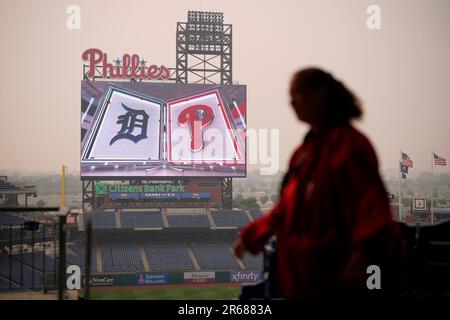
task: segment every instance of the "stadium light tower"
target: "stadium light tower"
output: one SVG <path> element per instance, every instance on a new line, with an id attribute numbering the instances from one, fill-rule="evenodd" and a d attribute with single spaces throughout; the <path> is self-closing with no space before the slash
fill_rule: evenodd
<path id="1" fill-rule="evenodd" d="M 215 12 L 188 11 L 188 22 L 177 22 L 176 53 L 176 83 L 232 84 L 232 25 L 223 23 L 223 13 Z"/>
<path id="2" fill-rule="evenodd" d="M 188 11 L 187 22 L 178 22 L 176 36 L 176 68 L 175 79 L 176 83 L 230 84 L 233 84 L 232 77 L 232 24 L 224 24 L 224 13 L 216 12 Z M 232 178 L 223 178 L 221 181 L 222 205 L 224 209 L 232 209 Z"/>
<path id="3" fill-rule="evenodd" d="M 229 85 L 233 84 L 232 75 L 232 24 L 224 24 L 224 14 L 219 12 L 188 11 L 187 22 L 177 22 L 176 39 L 176 68 L 169 68 L 170 76 L 166 81 L 180 83 L 216 84 Z M 99 180 L 95 178 L 82 178 L 82 209 L 102 207 L 102 200 L 95 197 L 95 186 Z M 227 209 L 232 209 L 232 177 L 221 178 L 222 208 Z M 103 68 L 101 64 L 95 65 L 95 76 L 90 78 L 88 74 L 90 65 L 83 64 L 83 80 L 104 80 L 113 81 L 110 77 L 103 78 L 102 73 Z M 140 183 L 144 180 L 140 179 L 129 179 L 130 184 Z M 132 77 L 129 81 L 137 81 Z M 149 79 L 141 79 L 139 81 L 146 81 Z M 88 114 L 88 110 L 84 113 Z"/>

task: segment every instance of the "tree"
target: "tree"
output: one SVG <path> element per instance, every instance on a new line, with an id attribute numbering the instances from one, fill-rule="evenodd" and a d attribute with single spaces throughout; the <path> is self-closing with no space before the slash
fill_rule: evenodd
<path id="1" fill-rule="evenodd" d="M 412 201 L 412 199 L 410 198 L 402 198 L 402 202 L 401 200 L 403 206 L 406 207 L 411 207 Z"/>
<path id="2" fill-rule="evenodd" d="M 44 200 L 40 199 L 39 199 L 36 204 L 37 204 L 37 207 L 44 207 L 46 203 L 45 202 Z"/>
<path id="3" fill-rule="evenodd" d="M 431 172 L 423 172 L 418 175 L 417 180 L 424 182 L 431 182 L 433 180 L 433 176 L 432 176 Z"/>
<path id="4" fill-rule="evenodd" d="M 244 199 L 243 203 L 244 205 L 246 210 L 255 209 L 259 209 L 260 207 L 257 202 L 257 199 L 254 197 L 250 197 L 245 199 Z"/>
<path id="5" fill-rule="evenodd" d="M 265 202 L 266 204 L 269 199 L 267 195 L 264 195 L 260 197 L 259 200 L 264 206 Z"/>
<path id="6" fill-rule="evenodd" d="M 243 198 L 242 195 L 237 195 L 234 200 L 234 206 L 241 209 L 247 210 L 256 209 L 260 209 L 260 207 L 258 203 L 257 204 L 257 200 L 255 197 Z"/>
<path id="7" fill-rule="evenodd" d="M 241 203 L 244 199 L 242 195 L 243 194 L 240 194 L 236 195 L 236 196 L 234 200 L 234 202 L 239 203 Z"/>
<path id="8" fill-rule="evenodd" d="M 276 202 L 277 202 L 279 197 L 278 194 L 272 194 L 271 197 L 271 201 L 275 203 Z"/>

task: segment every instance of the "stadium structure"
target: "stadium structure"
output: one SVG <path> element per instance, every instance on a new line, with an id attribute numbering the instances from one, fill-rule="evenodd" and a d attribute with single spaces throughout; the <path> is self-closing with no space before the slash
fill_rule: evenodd
<path id="1" fill-rule="evenodd" d="M 90 66 L 84 65 L 81 92 L 81 157 L 82 207 L 69 210 L 54 208 L 33 208 L 29 210 L 46 211 L 45 219 L 38 221 L 25 217 L 26 208 L 16 208 L 18 196 L 37 196 L 36 188 L 16 186 L 4 177 L 0 177 L 0 198 L 5 208 L 0 208 L 0 292 L 23 291 L 49 291 L 58 289 L 58 299 L 64 299 L 63 292 L 67 289 L 67 266 L 80 267 L 85 300 L 89 298 L 89 288 L 137 287 L 161 285 L 236 284 L 263 284 L 267 276 L 262 254 L 255 256 L 247 255 L 241 260 L 234 256 L 232 246 L 241 228 L 264 214 L 259 210 L 243 210 L 232 206 L 232 178 L 245 177 L 245 136 L 231 135 L 227 138 L 233 148 L 219 163 L 213 165 L 177 159 L 171 153 L 171 125 L 186 129 L 182 110 L 195 100 L 191 115 L 198 118 L 202 129 L 209 126 L 218 129 L 231 128 L 245 130 L 245 89 L 232 83 L 232 26 L 224 23 L 223 13 L 188 11 L 187 22 L 178 22 L 176 30 L 176 67 L 170 69 L 170 76 L 162 82 L 133 78 L 126 83 L 101 76 L 103 66 L 94 66 L 94 75 L 89 77 Z M 412 296 L 448 296 L 448 246 L 449 222 L 428 226 L 400 224 L 408 244 L 408 286 L 406 293 Z M 122 146 L 123 140 L 131 140 L 134 147 L 149 137 L 160 142 L 148 144 L 138 152 L 146 152 L 146 159 L 128 158 L 115 159 L 106 149 L 115 147 L 117 152 L 132 151 Z M 112 139 L 102 140 L 101 134 L 109 127 L 103 123 L 108 116 L 121 126 Z M 444 220 L 450 213 L 447 209 L 435 210 L 436 218 Z M 145 120 L 154 121 L 153 130 L 143 131 Z M 138 124 L 139 136 L 128 126 L 131 119 Z M 198 149 L 199 143 L 191 133 L 191 149 Z M 252 291 L 247 297 L 271 298 Z M 420 218 L 429 212 L 410 212 Z M 207 101 L 214 103 L 214 108 L 204 107 Z M 171 116 L 178 116 L 178 122 L 172 120 Z M 114 114 L 118 109 L 126 114 Z"/>

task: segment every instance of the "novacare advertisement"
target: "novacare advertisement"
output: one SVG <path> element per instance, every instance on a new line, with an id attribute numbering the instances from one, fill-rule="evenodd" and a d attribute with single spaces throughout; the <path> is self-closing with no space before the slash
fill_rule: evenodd
<path id="1" fill-rule="evenodd" d="M 236 272 L 230 272 L 230 282 L 244 283 L 247 282 L 257 282 L 261 280 L 262 278 L 262 272 L 256 271 L 240 271 Z"/>
<path id="2" fill-rule="evenodd" d="M 90 285 L 93 286 L 113 286 L 116 284 L 115 281 L 115 277 L 113 276 L 91 276 L 90 281 Z"/>

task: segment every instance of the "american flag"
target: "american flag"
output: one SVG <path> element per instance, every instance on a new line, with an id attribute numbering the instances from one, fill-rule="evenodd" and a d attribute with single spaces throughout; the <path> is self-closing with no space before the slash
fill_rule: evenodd
<path id="1" fill-rule="evenodd" d="M 399 162 L 401 175 L 402 179 L 406 179 L 407 177 L 408 171 L 408 167 L 402 164 L 402 162 Z"/>
<path id="2" fill-rule="evenodd" d="M 408 172 L 408 167 L 404 165 L 400 162 L 400 171 L 403 173 L 407 174 Z"/>
<path id="3" fill-rule="evenodd" d="M 433 152 L 434 161 L 434 165 L 446 166 L 446 159 L 437 155 Z"/>
<path id="4" fill-rule="evenodd" d="M 413 168 L 413 162 L 409 156 L 405 153 L 401 152 L 401 164 L 407 167 Z"/>

